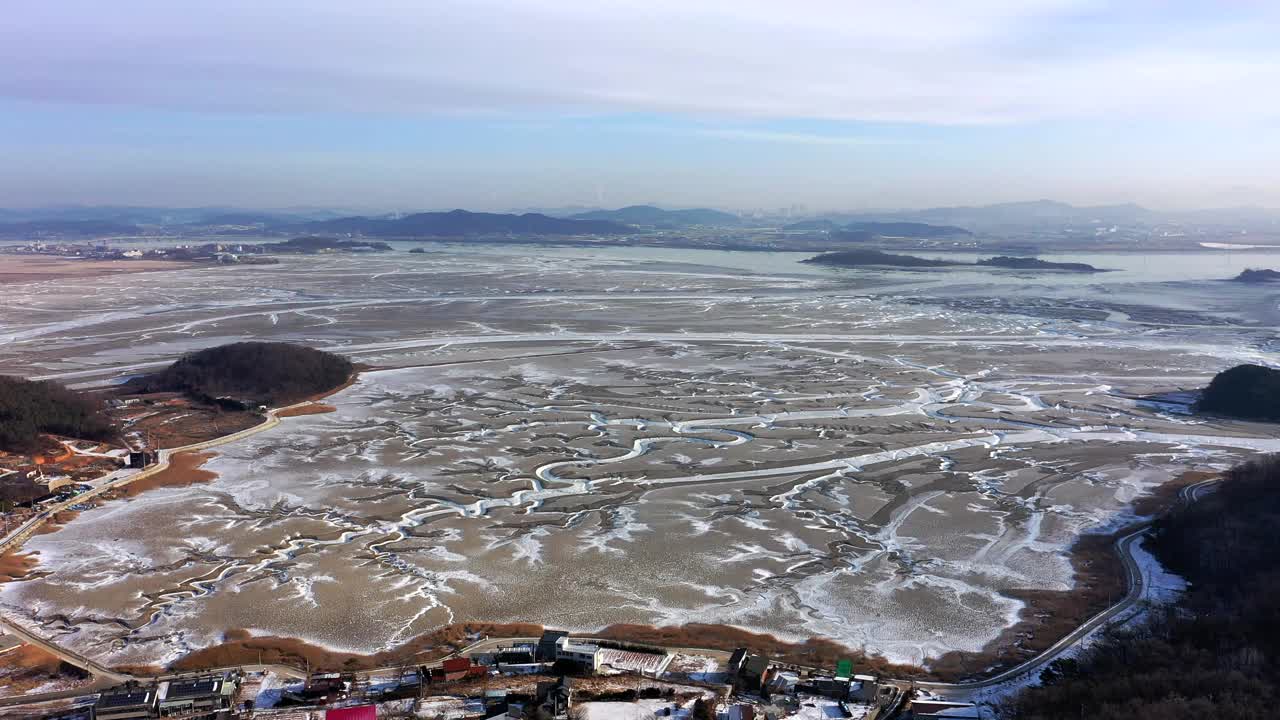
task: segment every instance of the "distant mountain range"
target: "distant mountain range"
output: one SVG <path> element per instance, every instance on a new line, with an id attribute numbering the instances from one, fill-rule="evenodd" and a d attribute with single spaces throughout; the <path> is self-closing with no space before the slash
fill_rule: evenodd
<path id="1" fill-rule="evenodd" d="M 742 224 L 742 220 L 739 216 L 716 210 L 704 208 L 673 210 L 665 210 L 654 206 L 644 205 L 635 205 L 613 210 L 597 210 L 571 215 L 571 219 L 580 220 L 607 221 L 631 225 L 661 228 L 681 228 L 700 225 L 711 226 L 734 226 Z"/>
<path id="2" fill-rule="evenodd" d="M 420 213 L 395 218 L 351 217 L 305 223 L 292 228 L 320 234 L 356 234 L 379 237 L 446 237 L 501 234 L 564 235 L 619 234 L 633 232 L 633 228 L 619 223 L 602 220 L 553 218 L 545 215 L 530 213 L 520 215 L 489 213 L 475 213 L 462 210 Z"/>
<path id="3" fill-rule="evenodd" d="M 794 223 L 784 226 L 783 230 L 793 232 L 828 232 L 834 239 L 859 240 L 866 240 L 884 237 L 931 238 L 973 235 L 970 231 L 961 227 L 912 222 L 857 222 L 841 225 L 829 219 L 821 219 Z"/>
<path id="4" fill-rule="evenodd" d="M 645 230 L 684 230 L 694 228 L 778 228 L 789 233 L 823 233 L 832 241 L 859 242 L 886 238 L 941 239 L 980 234 L 996 236 L 1080 228 L 1085 229 L 1119 226 L 1132 230 L 1170 223 L 1223 230 L 1280 231 L 1280 211 L 1252 207 L 1176 212 L 1155 211 L 1132 204 L 1081 207 L 1049 200 L 986 205 L 828 214 L 795 222 L 752 219 L 710 208 L 666 209 L 650 205 L 634 205 L 611 210 L 566 208 L 553 212 L 496 213 L 459 211 L 366 215 L 325 208 L 303 207 L 257 210 L 217 206 L 179 208 L 123 206 L 63 206 L 34 209 L 0 209 L 0 238 L 81 237 L 186 234 L 255 235 L 320 234 L 351 234 L 382 238 L 461 237 L 487 235 L 615 235 Z"/>
<path id="5" fill-rule="evenodd" d="M 824 218 L 840 224 L 867 222 L 914 222 L 959 226 L 978 231 L 990 231 L 1002 229 L 1102 225 L 1150 225 L 1172 222 L 1200 223 L 1213 225 L 1280 226 L 1280 211 L 1250 207 L 1174 212 L 1156 211 L 1134 204 L 1079 206 L 1048 200 L 1037 200 L 978 206 L 941 207 L 924 209 L 828 215 Z"/>

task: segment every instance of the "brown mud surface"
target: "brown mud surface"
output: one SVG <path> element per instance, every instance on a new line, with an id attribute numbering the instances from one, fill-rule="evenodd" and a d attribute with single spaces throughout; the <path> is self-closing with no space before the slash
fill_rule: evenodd
<path id="1" fill-rule="evenodd" d="M 0 255 L 0 284 L 36 282 L 48 280 L 84 277 L 94 277 L 109 274 L 134 273 L 186 269 L 198 266 L 192 263 L 163 260 L 107 260 L 67 259 L 45 256 Z"/>
<path id="2" fill-rule="evenodd" d="M 37 567 L 39 561 L 34 553 L 23 553 L 12 549 L 0 555 L 0 582 L 8 582 L 25 578 L 32 571 Z"/>

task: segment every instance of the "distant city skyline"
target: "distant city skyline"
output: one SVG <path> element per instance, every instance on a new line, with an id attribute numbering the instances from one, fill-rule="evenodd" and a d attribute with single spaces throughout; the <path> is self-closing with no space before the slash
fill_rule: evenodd
<path id="1" fill-rule="evenodd" d="M 1076 0 L 979 0 L 969 3 L 798 2 L 781 7 L 766 0 L 601 0 L 589 4 L 533 0 L 440 0 L 436 2 L 307 0 L 196 2 L 59 0 L 10 8 L 0 36 L 0 208 L 61 204 L 224 205 L 254 208 L 329 206 L 370 211 L 461 208 L 495 211 L 529 207 L 659 205 L 752 210 L 804 205 L 813 212 L 987 204 L 1048 198 L 1080 205 L 1132 203 L 1168 210 L 1256 205 L 1280 207 L 1280 92 L 1280 4 L 1261 2 L 1226 3 Z"/>

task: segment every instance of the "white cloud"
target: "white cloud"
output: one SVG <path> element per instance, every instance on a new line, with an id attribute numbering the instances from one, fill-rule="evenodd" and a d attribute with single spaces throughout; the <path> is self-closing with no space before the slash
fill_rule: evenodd
<path id="1" fill-rule="evenodd" d="M 207 110 L 282 112 L 659 112 L 742 118 L 807 118 L 947 124 L 986 124 L 1121 115 L 1280 115 L 1280 95 L 1265 88 L 1280 86 L 1280 51 L 1268 38 L 1280 13 L 1267 3 L 1219 5 L 1215 17 L 1179 15 L 1178 4 L 1089 0 L 994 0 L 899 2 L 736 0 L 595 0 L 589 3 L 542 0 L 306 0 L 173 2 L 169 0 L 52 0 L 8 9 L 0 33 L 0 94 L 16 98 Z"/>

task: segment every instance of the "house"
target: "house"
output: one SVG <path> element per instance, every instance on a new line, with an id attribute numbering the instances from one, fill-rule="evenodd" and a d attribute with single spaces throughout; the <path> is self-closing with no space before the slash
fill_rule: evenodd
<path id="1" fill-rule="evenodd" d="M 866 703 L 870 703 L 876 701 L 878 692 L 877 679 L 870 675 L 859 674 L 852 677 L 853 682 L 850 695 L 852 699 Z"/>
<path id="2" fill-rule="evenodd" d="M 555 662 L 556 656 L 560 640 L 567 637 L 569 633 L 564 631 L 559 631 L 549 630 L 544 632 L 537 644 L 536 660 L 540 662 Z"/>
<path id="3" fill-rule="evenodd" d="M 286 691 L 282 697 L 293 704 L 321 705 L 335 703 L 346 699 L 349 694 L 350 680 L 337 673 L 312 674 L 302 690 L 296 693 Z"/>
<path id="4" fill-rule="evenodd" d="M 766 682 L 771 663 L 770 657 L 759 655 L 748 655 L 742 663 L 737 675 L 737 683 L 739 687 L 751 692 L 758 692 Z"/>
<path id="5" fill-rule="evenodd" d="M 732 653 L 727 664 L 727 670 L 731 677 L 736 677 L 740 671 L 748 656 L 748 652 L 746 648 L 737 648 Z"/>
<path id="6" fill-rule="evenodd" d="M 755 720 L 756 714 L 754 706 L 743 704 L 738 704 L 729 708 L 727 714 L 728 720 Z"/>
<path id="7" fill-rule="evenodd" d="M 558 680 L 553 682 L 538 682 L 536 688 L 534 702 L 535 706 L 550 714 L 554 718 L 567 718 L 572 702 L 572 681 L 568 678 L 562 677 Z"/>
<path id="8" fill-rule="evenodd" d="M 212 717 L 232 707 L 239 683 L 237 678 L 217 674 L 164 680 L 160 682 L 156 691 L 158 713 L 162 717 L 180 715 L 186 718 L 203 717 Z"/>
<path id="9" fill-rule="evenodd" d="M 128 458 L 128 467 L 133 468 L 143 468 L 155 464 L 158 460 L 158 454 L 153 451 L 147 451 L 130 451 Z"/>
<path id="10" fill-rule="evenodd" d="M 106 690 L 100 694 L 94 706 L 94 716 L 99 720 L 132 720 L 136 718 L 150 718 L 156 707 L 156 688 L 152 686 L 142 686 L 136 683 L 128 683 Z"/>

